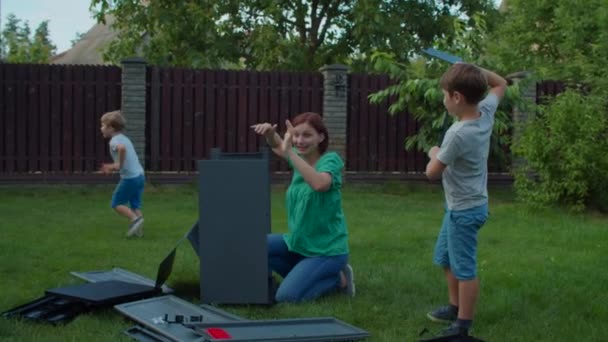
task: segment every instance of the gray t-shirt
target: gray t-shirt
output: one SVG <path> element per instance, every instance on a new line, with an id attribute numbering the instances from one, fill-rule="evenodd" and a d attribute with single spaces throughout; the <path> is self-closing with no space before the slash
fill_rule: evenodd
<path id="1" fill-rule="evenodd" d="M 487 182 L 487 162 L 494 117 L 499 102 L 497 96 L 491 93 L 477 105 L 481 116 L 475 120 L 460 121 L 453 124 L 447 131 L 439 152 L 436 158 L 447 166 L 442 175 L 442 181 L 448 209 L 453 210 L 464 210 L 488 203 Z"/>
<path id="2" fill-rule="evenodd" d="M 138 157 L 130 140 L 124 134 L 120 133 L 112 137 L 109 142 L 110 153 L 114 161 L 115 162 L 119 162 L 118 157 L 117 145 L 121 144 L 124 145 L 126 150 L 125 159 L 121 169 L 120 170 L 120 177 L 125 179 L 132 178 L 136 177 L 143 174 L 144 172 L 143 168 L 140 163 Z"/>

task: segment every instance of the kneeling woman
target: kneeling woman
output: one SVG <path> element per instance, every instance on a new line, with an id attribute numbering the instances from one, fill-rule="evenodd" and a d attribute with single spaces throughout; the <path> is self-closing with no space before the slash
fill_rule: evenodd
<path id="1" fill-rule="evenodd" d="M 349 250 L 347 225 L 343 214 L 341 193 L 343 161 L 337 153 L 327 151 L 329 137 L 327 129 L 319 114 L 307 112 L 297 115 L 292 121 L 286 120 L 287 130 L 282 139 L 276 131 L 277 124 L 261 123 L 252 126 L 256 133 L 264 136 L 274 153 L 287 160 L 293 171 L 293 176 L 286 195 L 288 234 L 270 234 L 268 238 L 269 268 L 284 278 L 277 289 L 275 298 L 276 302 L 295 302 L 312 300 L 330 292 L 342 292 L 353 297 L 355 293 L 352 268 L 348 263 Z"/>

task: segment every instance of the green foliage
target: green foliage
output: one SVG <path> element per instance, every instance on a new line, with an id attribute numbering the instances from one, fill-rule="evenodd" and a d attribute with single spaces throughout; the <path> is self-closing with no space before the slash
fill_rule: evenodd
<path id="1" fill-rule="evenodd" d="M 490 45 L 489 50 L 494 62 L 504 69 L 515 70 L 528 70 L 534 72 L 537 77 L 579 82 L 596 85 L 596 89 L 608 85 L 605 69 L 605 62 L 608 58 L 608 3 L 604 0 L 573 1 L 569 0 L 509 0 L 508 10 L 489 41 Z"/>
<path id="2" fill-rule="evenodd" d="M 442 100 L 443 95 L 438 83 L 441 73 L 448 67 L 446 63 L 431 59 L 420 58 L 408 63 L 399 62 L 396 55 L 388 53 L 376 52 L 373 57 L 375 71 L 389 75 L 396 83 L 370 96 L 370 101 L 375 104 L 389 98 L 396 98 L 388 110 L 391 115 L 407 112 L 414 116 L 417 121 L 421 123 L 420 128 L 415 134 L 406 138 L 405 147 L 409 150 L 414 149 L 426 151 L 431 147 L 438 144 L 438 137 L 445 128 L 445 123 L 451 123 L 452 118 L 446 113 Z M 454 36 L 438 40 L 435 47 L 462 57 L 465 61 L 477 64 L 483 60 L 484 45 L 480 43 L 487 34 L 488 28 L 483 14 L 476 14 L 469 20 L 459 18 L 453 20 Z M 522 85 L 516 84 L 508 88 L 505 97 L 497 111 L 491 145 L 491 152 L 500 167 L 504 169 L 509 161 L 509 157 L 504 148 L 510 145 L 511 114 L 514 107 L 525 107 L 521 97 Z"/>
<path id="3" fill-rule="evenodd" d="M 280 0 L 220 0 L 190 1 L 158 0 L 146 2 L 127 0 L 91 0 L 91 8 L 101 22 L 109 15 L 117 17 L 113 28 L 119 31 L 118 40 L 111 44 L 105 55 L 106 59 L 116 62 L 125 57 L 139 53 L 153 64 L 214 68 L 219 67 L 243 68 L 262 70 L 290 70 L 315 71 L 324 64 L 341 63 L 349 64 L 354 71 L 369 70 L 371 54 L 376 50 L 398 51 L 400 58 L 407 58 L 414 51 L 440 37 L 452 35 L 451 19 L 480 10 L 490 10 L 493 4 L 488 0 L 452 0 L 443 2 L 408 0 L 310 0 L 302 1 Z"/>
<path id="4" fill-rule="evenodd" d="M 608 122 L 605 97 L 594 95 L 584 95 L 575 90 L 567 90 L 546 106 L 540 106 L 538 115 L 528 123 L 522 136 L 515 146 L 514 152 L 527 161 L 516 173 L 516 189 L 521 198 L 530 205 L 541 206 L 559 203 L 578 211 L 591 207 L 608 211 L 608 178 L 605 174 L 608 170 Z"/>
<path id="5" fill-rule="evenodd" d="M 508 10 L 492 36 L 488 50 L 493 62 L 503 69 L 529 70 L 539 79 L 551 79 L 564 81 L 571 85 L 583 85 L 588 94 L 584 96 L 573 90 L 557 97 L 554 102 L 540 108 L 539 114 L 525 129 L 525 134 L 515 151 L 529 163 L 517 174 L 516 187 L 521 198 L 532 205 L 565 205 L 575 210 L 582 210 L 587 207 L 598 207 L 608 211 L 608 189 L 606 173 L 608 166 L 605 155 L 607 137 L 606 112 L 605 100 L 608 92 L 605 62 L 608 58 L 608 3 L 604 0 L 575 1 L 563 0 L 540 0 L 536 1 L 510 0 Z"/>
<path id="6" fill-rule="evenodd" d="M 2 33 L 2 39 L 0 42 L 0 59 L 10 63 L 47 63 L 54 53 L 56 48 L 49 39 L 48 20 L 41 22 L 30 39 L 31 31 L 28 22 L 22 22 L 13 14 L 7 15 L 7 22 Z"/>
<path id="7" fill-rule="evenodd" d="M 77 43 L 83 39 L 86 34 L 85 33 L 77 32 L 74 37 L 70 42 L 72 47 L 77 44 Z"/>

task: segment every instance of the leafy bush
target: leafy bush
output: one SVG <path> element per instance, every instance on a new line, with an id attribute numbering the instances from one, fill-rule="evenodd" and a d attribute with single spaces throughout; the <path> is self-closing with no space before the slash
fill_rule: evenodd
<path id="1" fill-rule="evenodd" d="M 389 114 L 394 115 L 408 111 L 420 123 L 418 131 L 413 135 L 407 137 L 405 143 L 405 149 L 425 151 L 437 144 L 442 131 L 445 131 L 453 119 L 448 115 L 442 102 L 443 94 L 439 86 L 439 79 L 443 72 L 449 67 L 447 63 L 421 57 L 405 62 L 398 61 L 395 54 L 378 51 L 372 57 L 374 68 L 379 73 L 388 74 L 395 83 L 386 88 L 371 95 L 370 102 L 378 103 L 388 98 L 394 100 L 389 108 Z M 483 42 L 488 30 L 486 26 L 485 15 L 481 13 L 472 16 L 471 20 L 457 19 L 453 21 L 454 29 L 454 36 L 444 39 L 437 40 L 435 45 L 438 49 L 452 53 L 461 57 L 468 62 L 492 68 L 484 63 L 484 46 Z M 514 106 L 523 107 L 521 90 L 526 88 L 526 84 L 510 86 L 496 114 L 494 129 L 491 142 L 491 153 L 492 167 L 501 170 L 506 170 L 510 165 L 509 147 L 511 142 L 511 129 L 512 123 L 511 116 Z"/>
<path id="2" fill-rule="evenodd" d="M 577 212 L 589 207 L 608 211 L 608 130 L 608 122 L 605 98 L 599 95 L 585 95 L 576 90 L 571 89 L 559 95 L 549 105 L 539 106 L 536 117 L 528 122 L 519 141 L 514 144 L 514 153 L 524 158 L 524 163 L 515 173 L 516 180 L 515 185 L 517 193 L 523 201 L 534 206 L 544 206 L 552 204 L 562 204 Z"/>

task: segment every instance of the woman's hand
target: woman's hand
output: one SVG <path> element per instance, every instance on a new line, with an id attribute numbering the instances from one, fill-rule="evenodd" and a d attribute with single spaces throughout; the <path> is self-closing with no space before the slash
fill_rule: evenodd
<path id="1" fill-rule="evenodd" d="M 291 150 L 293 146 L 293 144 L 292 140 L 294 132 L 294 128 L 290 121 L 286 119 L 285 125 L 286 123 L 286 129 L 287 127 L 285 134 L 284 134 L 282 143 L 280 147 L 281 154 L 282 154 L 284 158 L 288 158 L 289 153 Z"/>
<path id="2" fill-rule="evenodd" d="M 276 136 L 276 129 L 277 125 L 268 123 L 261 123 L 250 126 L 255 132 L 256 134 L 261 135 L 265 137 L 266 141 L 270 147 L 274 149 L 274 148 L 278 147 L 279 143 L 278 144 L 275 138 Z"/>
<path id="3" fill-rule="evenodd" d="M 276 132 L 276 128 L 277 126 L 275 123 L 274 125 L 269 123 L 261 123 L 250 126 L 252 127 L 257 134 L 264 136 L 267 140 L 273 139 Z"/>

